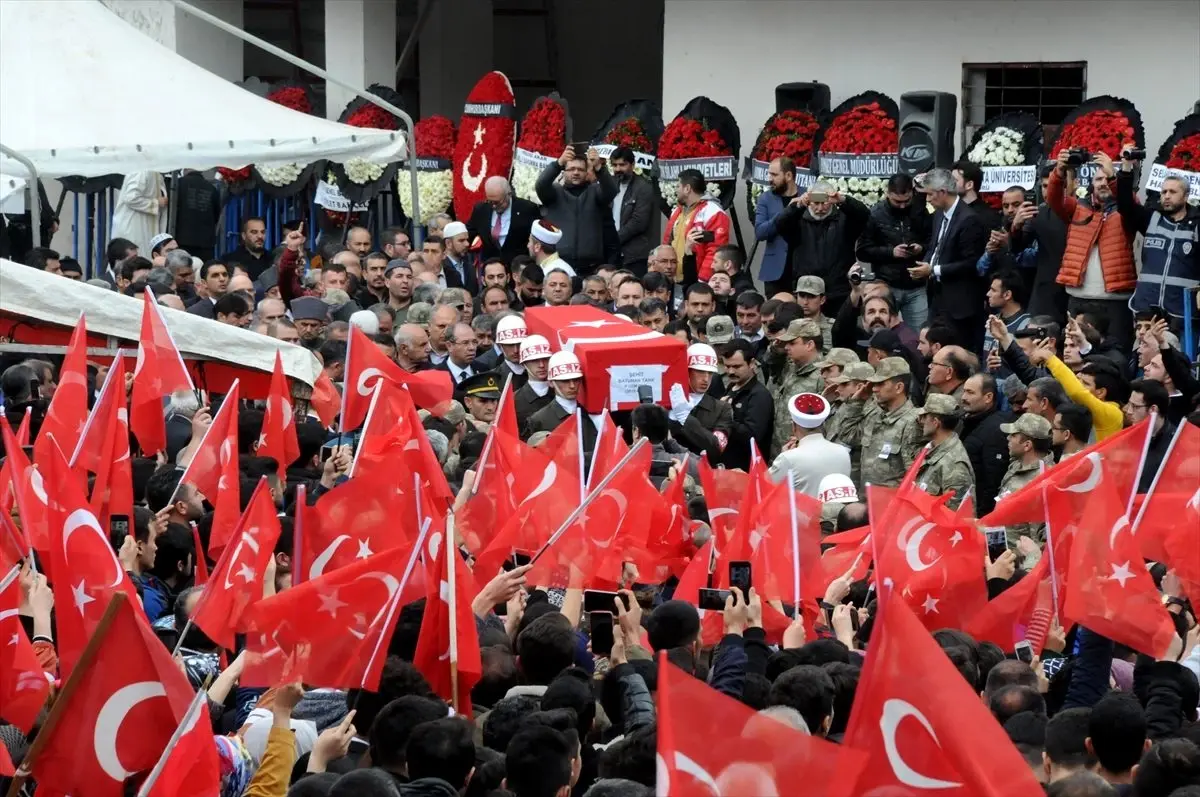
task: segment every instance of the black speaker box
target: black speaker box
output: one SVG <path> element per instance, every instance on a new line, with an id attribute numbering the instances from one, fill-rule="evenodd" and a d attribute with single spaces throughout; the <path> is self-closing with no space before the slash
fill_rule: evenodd
<path id="1" fill-rule="evenodd" d="M 828 85 L 813 81 L 780 84 L 775 88 L 776 112 L 781 112 L 787 110 L 802 110 L 807 111 L 815 116 L 830 111 L 830 90 Z"/>
<path id="2" fill-rule="evenodd" d="M 932 167 L 950 167 L 955 159 L 954 137 L 956 126 L 956 113 L 957 99 L 954 94 L 931 91 L 919 91 L 902 94 L 899 105 L 899 171 L 911 174 L 923 173 Z"/>

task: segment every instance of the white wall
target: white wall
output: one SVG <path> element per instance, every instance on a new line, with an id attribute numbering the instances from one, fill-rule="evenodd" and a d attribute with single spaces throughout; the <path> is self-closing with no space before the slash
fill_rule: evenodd
<path id="1" fill-rule="evenodd" d="M 1200 3 L 1195 0 L 1140 0 L 1133 4 L 1082 0 L 715 0 L 666 0 L 663 63 L 663 115 L 675 114 L 691 97 L 701 93 L 730 108 L 739 123 L 744 155 L 752 147 L 759 128 L 774 109 L 774 86 L 784 82 L 816 80 L 830 85 L 832 106 L 864 90 L 882 91 L 897 100 L 903 92 L 934 89 L 957 94 L 959 131 L 962 123 L 962 63 L 1085 60 L 1088 96 L 1111 94 L 1134 102 L 1142 116 L 1149 151 L 1153 154 L 1200 96 Z M 736 207 L 744 205 L 740 186 Z"/>

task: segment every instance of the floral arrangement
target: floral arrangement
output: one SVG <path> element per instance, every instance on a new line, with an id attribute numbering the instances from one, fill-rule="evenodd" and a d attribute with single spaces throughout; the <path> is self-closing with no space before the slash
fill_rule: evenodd
<path id="1" fill-rule="evenodd" d="M 282 187 L 290 185 L 299 179 L 305 169 L 302 165 L 292 162 L 275 167 L 267 166 L 256 166 L 255 168 L 261 180 L 273 186 Z"/>
<path id="2" fill-rule="evenodd" d="M 453 173 L 449 166 L 455 148 L 456 132 L 453 121 L 445 116 L 435 115 L 418 121 L 415 125 L 415 140 L 414 151 L 419 161 L 432 161 L 439 165 L 445 164 L 446 168 L 422 168 L 419 163 L 417 176 L 420 219 L 416 219 L 417 223 L 425 226 L 436 215 L 446 212 L 451 203 L 453 190 Z M 397 194 L 404 212 L 411 216 L 412 199 L 411 182 L 406 174 L 399 174 L 397 182 Z"/>
<path id="3" fill-rule="evenodd" d="M 1043 132 L 1039 119 L 1025 112 L 1006 112 L 989 120 L 975 132 L 967 148 L 967 159 L 983 167 L 986 185 L 988 169 L 1034 166 L 1042 159 L 1043 147 Z M 998 191 L 979 192 L 981 199 L 990 207 L 998 210 L 1002 207 L 1003 190 L 1010 186 L 1006 184 Z"/>
<path id="4" fill-rule="evenodd" d="M 240 169 L 231 169 L 224 167 L 217 167 L 217 175 L 220 180 L 230 186 L 231 189 L 238 185 L 250 181 L 252 177 L 252 166 L 247 166 Z"/>
<path id="5" fill-rule="evenodd" d="M 566 103 L 556 93 L 549 96 L 538 98 L 522 120 L 520 137 L 517 142 L 517 150 L 512 170 L 512 187 L 518 197 L 540 204 L 535 188 L 537 178 L 545 164 L 559 157 L 565 148 L 569 137 L 570 121 Z"/>
<path id="6" fill-rule="evenodd" d="M 313 114 L 313 106 L 309 90 L 299 85 L 286 85 L 271 92 L 267 95 L 267 99 L 283 106 L 302 113 Z"/>
<path id="7" fill-rule="evenodd" d="M 667 125 L 659 142 L 658 155 L 660 159 L 670 160 L 730 156 L 731 150 L 717 130 L 711 128 L 702 120 L 679 116 Z M 668 208 L 673 210 L 677 202 L 678 180 L 659 180 L 659 191 Z M 715 198 L 721 198 L 721 185 L 711 182 L 706 184 L 706 193 Z"/>
<path id="8" fill-rule="evenodd" d="M 369 103 L 363 105 L 345 119 L 344 123 L 355 127 L 394 130 L 398 129 L 398 124 L 394 115 L 379 107 Z"/>
<path id="9" fill-rule="evenodd" d="M 611 157 L 611 151 L 619 147 L 627 147 L 634 152 L 633 172 L 638 175 L 651 175 L 653 171 L 657 144 L 664 130 L 660 107 L 652 100 L 639 99 L 622 102 L 616 106 L 605 121 L 590 138 L 603 158 Z"/>
<path id="10" fill-rule="evenodd" d="M 264 190 L 276 195 L 285 196 L 297 193 L 308 181 L 308 177 L 311 173 L 305 164 L 292 162 L 271 166 L 263 165 L 254 167 L 254 172 L 259 184 Z M 289 81 L 277 85 L 265 96 L 268 100 L 300 113 L 309 114 L 315 113 L 311 89 L 307 84 Z"/>
<path id="11" fill-rule="evenodd" d="M 820 123 L 814 115 L 805 110 L 788 110 L 776 113 L 769 117 L 758 137 L 752 155 L 753 161 L 768 162 L 780 157 L 790 157 L 798 168 L 808 169 L 819 144 Z M 758 199 L 767 187 L 755 182 L 747 181 L 747 202 L 750 215 L 753 220 Z"/>
<path id="12" fill-rule="evenodd" d="M 356 204 L 371 201 L 389 182 L 400 166 L 398 162 L 389 164 L 375 163 L 356 157 L 344 163 L 330 163 L 330 176 L 344 197 Z M 338 122 L 354 127 L 387 130 L 400 130 L 400 121 L 398 117 L 364 98 L 359 97 L 351 101 L 339 116 Z M 395 106 L 402 105 L 402 99 L 391 87 L 374 83 L 366 91 Z"/>
<path id="13" fill-rule="evenodd" d="M 1184 137 L 1175 143 L 1165 164 L 1169 169 L 1196 172 L 1200 172 L 1200 132 Z"/>
<path id="14" fill-rule="evenodd" d="M 1132 103 L 1124 99 L 1108 96 L 1102 96 L 1087 100 L 1066 116 L 1048 155 L 1049 159 L 1055 160 L 1063 149 L 1076 148 L 1085 149 L 1090 152 L 1103 152 L 1115 160 L 1119 157 L 1120 150 L 1128 143 L 1140 147 L 1145 145 L 1140 115 Z"/>
<path id="15" fill-rule="evenodd" d="M 875 92 L 865 92 L 845 101 L 832 111 L 819 148 L 820 153 L 843 153 L 857 155 L 898 153 L 898 108 L 894 100 L 886 95 Z M 855 198 L 869 206 L 879 201 L 884 194 L 889 175 L 837 176 L 822 175 L 820 179 L 833 185 L 838 192 Z"/>
<path id="16" fill-rule="evenodd" d="M 970 161 L 985 166 L 1014 166 L 1024 164 L 1024 135 L 1020 131 L 1001 126 L 987 132 L 969 152 L 967 157 Z"/>
<path id="17" fill-rule="evenodd" d="M 508 177 L 511 169 L 515 144 L 515 99 L 510 81 L 502 72 L 492 71 L 483 76 L 468 94 L 464 111 L 458 126 L 459 131 L 454 152 L 453 164 L 454 172 L 453 205 L 456 217 L 464 219 L 469 217 L 475 205 L 484 199 L 484 183 L 488 177 L 498 175 Z"/>
<path id="18" fill-rule="evenodd" d="M 602 142 L 616 146 L 627 146 L 635 152 L 651 154 L 655 152 L 654 144 L 648 135 L 641 121 L 634 117 L 629 117 L 615 124 L 604 137 Z"/>
<path id="19" fill-rule="evenodd" d="M 1177 121 L 1171 133 L 1158 149 L 1153 166 L 1149 167 L 1152 178 L 1150 183 L 1156 186 L 1160 183 L 1154 177 L 1165 177 L 1164 172 L 1177 172 L 1200 173 L 1200 113 L 1192 113 Z M 1155 205 L 1160 192 L 1147 186 L 1147 198 Z M 1191 200 L 1195 205 L 1195 198 Z"/>

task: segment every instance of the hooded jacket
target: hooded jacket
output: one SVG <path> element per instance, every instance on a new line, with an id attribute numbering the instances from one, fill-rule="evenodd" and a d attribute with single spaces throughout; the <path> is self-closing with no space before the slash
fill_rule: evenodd
<path id="1" fill-rule="evenodd" d="M 909 277 L 907 269 L 915 264 L 922 257 L 896 258 L 894 254 L 895 247 L 901 244 L 924 244 L 930 237 L 930 216 L 923 202 L 914 202 L 909 208 L 894 209 L 885 197 L 871 209 L 864 229 L 855 249 L 856 258 L 873 266 L 877 277 L 892 287 L 906 289 L 919 287 L 925 284 Z"/>

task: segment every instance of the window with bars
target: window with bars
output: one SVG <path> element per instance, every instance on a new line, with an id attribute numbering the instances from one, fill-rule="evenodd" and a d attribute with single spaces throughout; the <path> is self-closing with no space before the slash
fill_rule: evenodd
<path id="1" fill-rule="evenodd" d="M 966 149 L 974 133 L 990 119 L 1002 113 L 1021 111 L 1035 116 L 1042 123 L 1046 142 L 1053 140 L 1065 116 L 1086 98 L 1086 62 L 1022 62 L 1018 63 L 980 63 L 963 65 L 963 114 L 962 149 Z"/>

